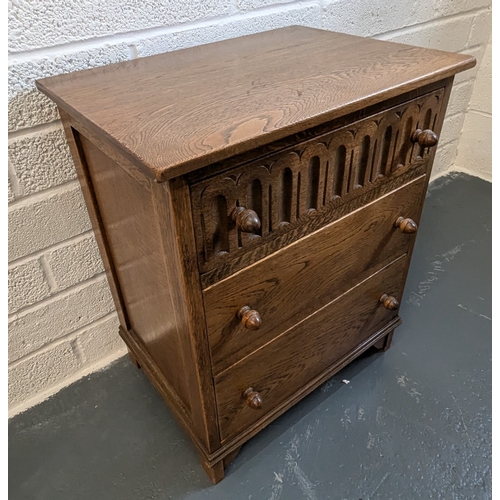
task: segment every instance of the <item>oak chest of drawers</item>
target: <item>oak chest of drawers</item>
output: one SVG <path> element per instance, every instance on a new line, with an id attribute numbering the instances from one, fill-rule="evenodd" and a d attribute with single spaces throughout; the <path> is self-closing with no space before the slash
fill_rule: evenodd
<path id="1" fill-rule="evenodd" d="M 120 332 L 134 362 L 144 370 L 196 445 L 203 465 L 214 482 L 223 478 L 225 468 L 245 441 L 372 345 L 386 350 L 400 321 L 398 311 L 435 151 L 455 73 L 473 67 L 475 58 L 301 27 L 292 27 L 37 81 L 38 88 L 54 100 L 59 108 L 120 320 Z"/>

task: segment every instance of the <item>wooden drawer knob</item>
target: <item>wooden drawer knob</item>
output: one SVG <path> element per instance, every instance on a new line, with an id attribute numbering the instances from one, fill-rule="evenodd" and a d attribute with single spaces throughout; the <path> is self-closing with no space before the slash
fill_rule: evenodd
<path id="1" fill-rule="evenodd" d="M 399 217 L 394 224 L 395 227 L 399 228 L 401 232 L 408 234 L 413 234 L 417 231 L 418 227 L 416 223 L 410 218 Z"/>
<path id="2" fill-rule="evenodd" d="M 251 387 L 244 391 L 244 392 L 242 396 L 248 406 L 253 409 L 261 409 L 262 407 L 263 402 L 261 397 L 260 394 Z"/>
<path id="3" fill-rule="evenodd" d="M 386 309 L 391 310 L 397 310 L 399 307 L 399 303 L 397 299 L 393 296 L 387 295 L 388 294 L 384 294 L 380 297 L 379 301 Z"/>
<path id="4" fill-rule="evenodd" d="M 424 148 L 429 148 L 435 146 L 438 142 L 438 136 L 431 130 L 427 129 L 425 130 L 417 129 L 412 133 L 411 140 L 414 142 L 418 142 L 419 145 Z"/>
<path id="5" fill-rule="evenodd" d="M 236 207 L 233 211 L 231 215 L 232 220 L 235 222 L 237 227 L 242 231 L 247 233 L 251 233 L 256 231 L 261 228 L 261 223 L 259 218 L 256 212 L 250 209 L 246 209 L 245 207 Z"/>
<path id="6" fill-rule="evenodd" d="M 250 330 L 254 330 L 254 331 L 259 329 L 262 323 L 261 316 L 257 311 L 252 309 L 248 306 L 244 306 L 238 311 L 237 315 L 244 327 Z"/>

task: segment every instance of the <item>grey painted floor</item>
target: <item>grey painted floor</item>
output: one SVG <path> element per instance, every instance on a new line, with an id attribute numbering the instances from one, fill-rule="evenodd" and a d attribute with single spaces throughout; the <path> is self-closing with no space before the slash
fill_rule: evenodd
<path id="1" fill-rule="evenodd" d="M 403 325 L 397 329 L 391 349 L 383 354 L 369 352 L 346 368 L 245 445 L 222 482 L 213 487 L 199 464 L 196 452 L 141 371 L 123 358 L 104 371 L 85 378 L 9 422 L 9 500 L 132 499 L 296 500 L 445 499 L 490 499 L 491 491 L 491 185 L 478 179 L 457 174 L 435 181 L 428 195 L 401 310 Z"/>

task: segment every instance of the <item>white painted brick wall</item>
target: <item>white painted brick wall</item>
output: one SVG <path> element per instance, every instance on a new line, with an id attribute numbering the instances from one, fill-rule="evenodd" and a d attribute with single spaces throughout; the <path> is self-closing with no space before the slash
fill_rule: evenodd
<path id="1" fill-rule="evenodd" d="M 486 50 L 478 71 L 471 98 L 468 106 L 460 139 L 455 166 L 459 170 L 476 175 L 491 182 L 492 178 L 492 46 L 491 35 Z M 484 30 L 487 30 L 484 20 L 478 20 Z"/>
<path id="2" fill-rule="evenodd" d="M 57 294 L 53 297 L 19 313 L 13 315 L 9 324 L 9 360 L 13 361 L 28 355 L 55 340 L 87 325 L 113 311 L 113 304 L 110 292 L 105 277 L 101 275 L 96 279 L 81 285 L 76 289 L 62 295 Z"/>
<path id="3" fill-rule="evenodd" d="M 9 314 L 14 313 L 18 310 L 36 303 L 48 297 L 50 293 L 50 287 L 45 275 L 40 258 L 35 258 L 15 266 L 9 269 L 8 274 L 8 285 L 9 291 L 8 304 Z"/>
<path id="4" fill-rule="evenodd" d="M 126 352 L 117 332 L 118 323 L 89 220 L 70 159 L 56 107 L 33 86 L 35 79 L 230 38 L 294 24 L 309 26 L 471 54 L 482 60 L 491 30 L 491 0 L 304 0 L 234 0 L 180 1 L 146 0 L 141 3 L 131 0 L 32 0 L 11 0 L 9 14 L 9 154 L 8 175 L 9 225 L 9 403 L 11 415 L 39 401 L 72 381 L 106 364 Z M 474 88 L 476 69 L 457 77 L 436 158 L 435 176 L 447 171 L 455 162 L 458 140 Z"/>
<path id="5" fill-rule="evenodd" d="M 71 46 L 67 49 L 39 51 L 9 55 L 8 79 L 9 105 L 9 130 L 13 131 L 51 122 L 60 118 L 55 106 L 47 97 L 36 90 L 34 80 L 44 77 L 101 66 L 130 59 L 131 54 L 129 46 L 125 43 L 103 43 L 102 46 L 76 49 Z"/>
<path id="6" fill-rule="evenodd" d="M 42 193 L 14 202 L 9 213 L 9 260 L 15 260 L 60 242 L 89 230 L 91 226 L 78 183 L 72 183 L 53 190 L 48 190 L 47 194 Z"/>
<path id="7" fill-rule="evenodd" d="M 49 250 L 46 255 L 46 261 L 53 277 L 54 289 L 60 291 L 87 280 L 104 271 L 104 268 L 99 253 L 96 240 L 93 235 L 87 235 L 78 240 Z"/>
<path id="8" fill-rule="evenodd" d="M 18 179 L 19 191 L 22 196 L 29 195 L 76 179 L 76 174 L 62 126 L 52 125 L 43 130 L 25 134 L 11 139 L 8 148 L 10 161 Z"/>

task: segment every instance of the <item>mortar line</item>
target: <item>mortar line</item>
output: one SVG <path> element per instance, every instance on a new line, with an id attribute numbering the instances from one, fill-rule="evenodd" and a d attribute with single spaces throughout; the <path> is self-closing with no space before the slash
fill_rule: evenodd
<path id="1" fill-rule="evenodd" d="M 444 172 L 443 175 L 447 175 L 453 172 L 462 173 L 475 177 L 479 178 L 487 182 L 492 183 L 492 179 L 491 174 L 483 173 L 485 172 L 472 171 L 465 167 L 462 167 L 453 163 L 449 168 L 449 169 Z"/>
<path id="2" fill-rule="evenodd" d="M 474 113 L 487 118 L 492 118 L 492 113 L 474 109 L 475 108 L 468 107 L 467 112 L 468 113 Z M 469 101 L 469 105 L 470 107 L 470 103 Z"/>
<path id="3" fill-rule="evenodd" d="M 453 85 L 453 90 L 460 88 L 466 85 L 466 84 L 470 84 L 473 80 L 474 79 L 468 79 L 470 80 L 465 80 L 461 82 L 459 82 Z"/>
<path id="4" fill-rule="evenodd" d="M 61 299 L 74 293 L 89 287 L 89 286 L 98 282 L 106 278 L 105 272 L 102 272 L 82 282 L 80 282 L 56 293 L 37 302 L 21 308 L 15 312 L 10 314 L 8 318 L 8 322 L 9 324 L 25 316 Z"/>
<path id="5" fill-rule="evenodd" d="M 58 130 L 63 127 L 61 121 L 58 119 L 53 121 L 27 127 L 8 132 L 8 139 L 9 143 L 14 140 L 24 136 L 28 137 L 37 133 L 44 132 L 49 132 L 53 131 Z"/>
<path id="6" fill-rule="evenodd" d="M 396 34 L 403 34 L 406 32 L 411 32 L 414 28 L 419 27 L 426 25 L 431 25 L 439 24 L 443 21 L 453 20 L 453 19 L 462 17 L 464 18 L 469 15 L 481 13 L 489 10 L 488 7 L 481 7 L 449 15 L 427 20 L 392 30 L 372 35 L 373 38 L 377 38 L 382 36 Z"/>
<path id="7" fill-rule="evenodd" d="M 51 385 L 40 392 L 9 408 L 8 413 L 8 418 L 11 418 L 16 415 L 23 412 L 36 405 L 44 401 L 61 390 L 84 377 L 102 369 L 106 367 L 114 361 L 124 356 L 126 352 L 124 344 L 121 349 L 118 349 L 109 355 L 87 366 L 85 366 L 73 374 L 66 377 L 59 382 Z"/>
<path id="8" fill-rule="evenodd" d="M 445 116 L 445 120 L 450 118 L 454 118 L 458 116 L 458 115 L 462 115 L 466 113 L 466 110 L 462 111 L 459 111 L 455 113 L 448 115 Z"/>
<path id="9" fill-rule="evenodd" d="M 94 235 L 93 229 L 90 229 L 66 239 L 60 241 L 42 249 L 22 257 L 20 257 L 9 262 L 8 267 L 10 269 L 28 262 L 34 259 L 38 258 L 46 253 L 63 248 L 75 243 L 82 241 L 90 236 Z"/>
<path id="10" fill-rule="evenodd" d="M 77 334 L 71 341 L 70 343 L 73 353 L 79 364 L 85 364 L 86 359 L 84 354 L 83 349 L 80 343 L 79 337 Z"/>
<path id="11" fill-rule="evenodd" d="M 133 44 L 131 44 L 128 46 L 130 54 L 130 59 L 133 60 L 138 58 L 138 54 L 136 46 Z"/>
<path id="12" fill-rule="evenodd" d="M 438 150 L 453 143 L 458 141 L 458 138 L 453 138 L 445 142 L 439 142 L 438 146 Z"/>
<path id="13" fill-rule="evenodd" d="M 107 321 L 117 315 L 116 311 L 112 311 L 99 318 L 98 318 L 87 324 L 77 329 L 67 333 L 57 338 L 18 358 L 8 363 L 8 368 L 14 368 L 23 362 L 34 356 L 38 355 L 51 350 L 66 341 L 70 340 L 84 332 Z"/>
<path id="14" fill-rule="evenodd" d="M 17 199 L 10 203 L 8 209 L 9 213 L 16 209 L 28 206 L 39 201 L 42 201 L 56 194 L 63 192 L 67 192 L 67 188 L 72 185 L 75 187 L 79 187 L 79 183 L 77 179 L 72 179 L 68 181 L 63 183 L 56 186 L 52 186 L 44 190 L 27 195 L 26 195 L 21 198 Z"/>
<path id="15" fill-rule="evenodd" d="M 487 44 L 488 43 L 478 43 L 473 45 L 467 46 L 459 51 L 457 52 L 463 54 L 464 52 L 476 50 L 476 49 L 484 47 L 486 50 Z"/>
<path id="16" fill-rule="evenodd" d="M 15 202 L 17 197 L 22 195 L 22 191 L 16 171 L 14 166 L 10 160 L 9 158 L 8 161 L 8 174 L 11 185 L 12 191 L 14 194 L 15 198 L 11 201 L 10 200 L 9 205 Z"/>
<path id="17" fill-rule="evenodd" d="M 49 294 L 54 295 L 59 292 L 59 288 L 56 282 L 55 277 L 50 266 L 47 261 L 46 255 L 42 254 L 39 259 L 42 268 L 48 283 L 49 287 Z"/>
<path id="18" fill-rule="evenodd" d="M 9 52 L 9 65 L 30 61 L 34 58 L 40 58 L 65 55 L 69 52 L 60 49 L 75 49 L 70 52 L 101 48 L 112 41 L 116 44 L 125 43 L 125 44 L 167 34 L 178 33 L 202 27 L 209 27 L 215 25 L 222 25 L 227 22 L 249 19 L 265 14 L 281 13 L 300 8 L 306 8 L 318 4 L 316 0 L 308 0 L 304 2 L 296 2 L 292 1 L 284 4 L 270 5 L 249 11 L 239 11 L 234 14 L 224 14 L 184 23 L 179 23 L 167 26 L 159 26 L 109 35 L 105 35 L 84 40 L 73 41 L 42 48 L 30 49 L 18 52 Z"/>

